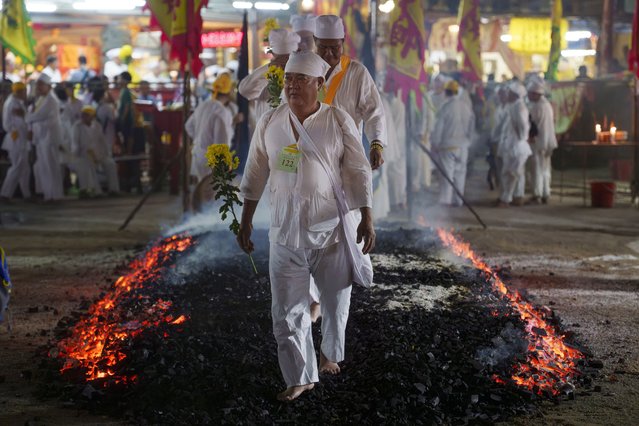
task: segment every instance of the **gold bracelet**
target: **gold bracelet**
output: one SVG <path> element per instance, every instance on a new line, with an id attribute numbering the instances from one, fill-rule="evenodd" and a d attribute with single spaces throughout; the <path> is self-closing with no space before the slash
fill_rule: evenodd
<path id="1" fill-rule="evenodd" d="M 370 148 L 371 150 L 375 149 L 376 150 L 383 151 L 384 148 L 382 144 L 378 142 L 375 142 L 371 144 Z"/>

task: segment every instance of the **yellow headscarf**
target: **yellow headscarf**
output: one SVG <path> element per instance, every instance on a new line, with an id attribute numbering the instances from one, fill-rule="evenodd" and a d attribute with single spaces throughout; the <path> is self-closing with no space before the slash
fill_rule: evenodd
<path id="1" fill-rule="evenodd" d="M 15 94 L 20 91 L 22 90 L 26 90 L 26 84 L 22 82 L 17 82 L 12 84 L 12 93 Z"/>
<path id="2" fill-rule="evenodd" d="M 228 94 L 231 92 L 233 85 L 232 79 L 228 73 L 224 73 L 219 75 L 212 85 L 213 97 L 217 99 L 218 94 Z"/>
<path id="3" fill-rule="evenodd" d="M 84 105 L 81 111 L 82 113 L 86 113 L 92 116 L 93 116 L 96 114 L 96 110 L 93 106 L 89 105 L 86 105 L 85 107 Z"/>

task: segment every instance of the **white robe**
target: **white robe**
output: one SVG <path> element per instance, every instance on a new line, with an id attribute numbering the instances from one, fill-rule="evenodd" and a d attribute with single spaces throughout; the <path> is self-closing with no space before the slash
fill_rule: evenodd
<path id="1" fill-rule="evenodd" d="M 112 144 L 108 142 L 103 132 L 102 131 L 100 123 L 95 120 L 93 120 L 90 127 L 84 126 L 87 136 L 91 142 L 91 148 L 94 154 L 95 160 L 95 164 L 104 174 L 106 178 L 108 191 L 111 193 L 116 193 L 120 191 L 117 167 L 112 155 Z"/>
<path id="2" fill-rule="evenodd" d="M 95 152 L 95 139 L 103 136 L 100 130 L 93 121 L 91 127 L 78 120 L 73 126 L 71 132 L 71 147 L 67 162 L 68 167 L 78 175 L 79 186 L 81 190 L 91 191 L 97 194 L 101 194 L 102 192 L 98 179 L 96 170 L 97 156 Z"/>
<path id="3" fill-rule="evenodd" d="M 409 99 L 410 105 L 409 114 L 407 114 L 407 154 L 411 172 L 410 179 L 411 191 L 416 193 L 431 186 L 431 160 L 418 144 L 423 144 L 427 149 L 431 148 L 430 134 L 434 126 L 436 109 L 432 102 L 429 92 L 422 95 L 422 106 L 420 111 L 417 106 L 415 100 Z"/>
<path id="4" fill-rule="evenodd" d="M 340 236 L 339 216 L 333 190 L 325 171 L 314 155 L 301 152 L 296 172 L 277 170 L 279 155 L 285 147 L 296 143 L 289 117 L 290 109 L 285 103 L 262 117 L 252 138 L 247 164 L 240 188 L 245 199 L 259 200 L 268 182 L 270 189 L 271 210 L 270 239 L 270 264 L 273 328 L 278 345 L 278 359 L 287 386 L 304 385 L 319 380 L 311 330 L 309 295 L 311 274 L 319 290 L 322 319 L 322 351 L 329 360 L 340 363 L 344 358 L 344 337 L 350 302 L 351 282 L 351 269 L 346 252 L 346 244 Z M 342 110 L 321 103 L 320 109 L 305 120 L 302 124 L 313 140 L 324 160 L 338 178 L 350 209 L 372 206 L 371 169 L 360 139 L 360 134 L 351 118 Z"/>
<path id="5" fill-rule="evenodd" d="M 405 107 L 401 100 L 398 96 L 388 96 L 388 99 L 382 97 L 385 107 L 385 112 L 387 124 L 387 132 L 389 140 L 392 141 L 385 150 L 385 165 L 387 172 L 389 191 L 389 201 L 392 206 L 407 204 L 407 177 L 406 125 Z"/>
<path id="6" fill-rule="evenodd" d="M 502 190 L 500 198 L 501 202 L 510 203 L 515 198 L 523 197 L 525 186 L 525 164 L 527 159 L 532 153 L 530 145 L 527 141 L 530 127 L 529 116 L 528 110 L 523 100 L 519 99 L 517 101 L 507 104 L 501 136 L 497 154 L 502 160 Z"/>
<path id="7" fill-rule="evenodd" d="M 103 132 L 107 144 L 109 155 L 112 155 L 113 151 L 113 147 L 116 141 L 116 131 L 115 127 L 116 119 L 116 111 L 113 104 L 102 100 L 96 107 L 96 120 Z"/>
<path id="8" fill-rule="evenodd" d="M 475 124 L 474 114 L 464 101 L 456 97 L 449 97 L 447 101 L 442 104 L 438 112 L 431 138 L 431 144 L 437 156 L 444 173 L 452 180 L 459 191 L 464 195 L 468 153 L 468 149 L 471 145 Z M 461 206 L 463 202 L 459 196 L 455 193 L 452 186 L 447 179 L 441 178 L 439 203 Z"/>
<path id="9" fill-rule="evenodd" d="M 385 147 L 388 142 L 384 112 L 379 92 L 368 70 L 359 61 L 352 60 L 341 82 L 333 100 L 332 104 L 346 111 L 351 117 L 360 131 L 364 133 L 370 142 L 378 139 Z M 342 69 L 339 62 L 324 85 L 328 88 L 335 77 Z"/>
<path id="10" fill-rule="evenodd" d="M 35 108 L 26 115 L 26 122 L 32 127 L 33 137 L 32 141 L 36 148 L 36 162 L 34 166 L 34 174 L 36 186 L 36 191 L 43 194 L 45 200 L 63 199 L 63 181 L 59 158 L 59 151 L 63 142 L 62 129 L 59 112 L 59 105 L 51 90 L 47 95 L 36 100 Z"/>
<path id="11" fill-rule="evenodd" d="M 529 103 L 529 110 L 532 120 L 536 125 L 538 130 L 538 134 L 534 139 L 531 145 L 532 152 L 533 178 L 533 196 L 547 198 L 550 196 L 551 174 L 551 163 L 550 161 L 552 153 L 557 147 L 557 141 L 555 131 L 553 107 L 544 95 L 538 101 Z"/>
<path id="12" fill-rule="evenodd" d="M 23 198 L 27 198 L 31 196 L 29 185 L 30 177 L 29 152 L 32 146 L 26 137 L 28 131 L 24 116 L 14 114 L 15 110 L 19 109 L 26 112 L 25 104 L 19 99 L 10 94 L 5 102 L 3 108 L 3 119 L 2 123 L 5 131 L 7 132 L 2 145 L 2 149 L 7 151 L 11 165 L 6 174 L 4 181 L 0 190 L 0 196 L 10 198 L 12 197 L 17 187 L 20 186 Z M 17 136 L 15 140 L 13 138 L 14 131 Z"/>
<path id="13" fill-rule="evenodd" d="M 268 63 L 257 68 L 251 73 L 240 81 L 238 88 L 239 93 L 248 100 L 254 102 L 254 123 L 257 123 L 262 116 L 267 112 L 272 109 L 268 102 L 269 96 L 267 88 L 268 82 L 265 76 L 268 70 L 270 64 Z"/>
<path id="14" fill-rule="evenodd" d="M 233 132 L 232 122 L 233 118 L 230 110 L 217 100 L 210 99 L 201 103 L 187 121 L 185 127 L 187 133 L 193 140 L 191 171 L 191 175 L 195 176 L 200 180 L 209 175 L 211 171 L 207 163 L 206 156 L 207 147 L 213 144 L 225 144 L 230 147 L 232 142 Z"/>

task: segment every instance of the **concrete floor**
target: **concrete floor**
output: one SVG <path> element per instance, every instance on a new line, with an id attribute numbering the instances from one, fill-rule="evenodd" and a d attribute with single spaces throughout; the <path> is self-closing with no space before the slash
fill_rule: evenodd
<path id="1" fill-rule="evenodd" d="M 490 207 L 497 194 L 488 192 L 479 178 L 478 183 L 469 189 L 471 201 L 489 228 L 484 230 L 465 208 L 445 209 L 419 203 L 412 216 L 421 216 L 432 226 L 452 227 L 491 263 L 511 270 L 509 284 L 526 291 L 538 303 L 551 306 L 564 321 L 568 330 L 575 332 L 604 363 L 601 392 L 557 405 L 545 405 L 543 418 L 513 420 L 512 424 L 585 425 L 634 425 L 639 416 L 639 211 L 627 204 L 608 209 L 595 209 L 583 206 L 580 196 L 565 198 L 561 204 L 556 199 L 549 205 L 502 209 Z M 46 343 L 59 318 L 77 309 L 82 300 L 92 300 L 116 279 L 114 269 L 138 248 L 152 240 L 181 217 L 181 199 L 158 193 L 152 197 L 125 231 L 116 230 L 139 199 L 131 196 L 94 200 L 67 200 L 51 205 L 17 203 L 0 207 L 0 243 L 8 253 L 15 289 L 12 300 L 13 332 L 0 327 L 0 424 L 63 424 L 67 425 L 114 424 L 119 422 L 61 406 L 57 401 L 40 401 L 32 396 L 33 386 L 20 375 L 23 370 L 36 370 L 36 348 Z M 382 226 L 408 226 L 406 214 L 393 214 L 390 221 L 378 221 Z M 37 306 L 38 313 L 27 312 Z"/>

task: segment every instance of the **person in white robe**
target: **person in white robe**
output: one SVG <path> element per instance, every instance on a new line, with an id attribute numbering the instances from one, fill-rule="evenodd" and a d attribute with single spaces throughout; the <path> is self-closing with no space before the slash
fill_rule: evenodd
<path id="1" fill-rule="evenodd" d="M 36 81 L 36 101 L 26 116 L 26 121 L 31 129 L 32 141 L 36 149 L 36 161 L 33 168 L 36 187 L 36 192 L 43 194 L 45 201 L 60 199 L 64 197 L 62 173 L 59 159 L 60 151 L 63 141 L 62 126 L 60 120 L 59 105 L 51 89 L 51 79 L 45 74 L 41 74 Z"/>
<path id="2" fill-rule="evenodd" d="M 523 205 L 523 199 L 525 188 L 525 166 L 527 158 L 532 154 L 528 138 L 530 128 L 529 113 L 524 101 L 526 94 L 526 89 L 521 83 L 514 81 L 508 84 L 508 101 L 497 155 L 502 159 L 502 185 L 500 198 L 498 204 L 499 208 L 511 205 L 519 206 Z"/>
<path id="3" fill-rule="evenodd" d="M 106 177 L 108 192 L 113 195 L 119 192 L 119 183 L 116 164 L 113 158 L 111 147 L 102 130 L 99 122 L 95 119 L 96 115 L 96 109 L 92 106 L 85 106 L 82 110 L 81 121 L 75 124 L 73 130 L 73 137 L 77 142 L 73 145 L 82 145 L 83 150 L 85 147 L 92 165 L 96 172 L 99 168 Z M 96 184 L 99 188 L 99 179 L 97 174 L 95 174 Z"/>
<path id="4" fill-rule="evenodd" d="M 103 193 L 99 182 L 96 168 L 98 161 L 96 150 L 96 138 L 103 138 L 100 128 L 94 123 L 95 109 L 91 106 L 85 106 L 81 112 L 81 119 L 72 126 L 70 152 L 68 153 L 66 163 L 69 168 L 77 174 L 79 187 L 81 192 L 81 196 L 89 195 L 99 195 Z"/>
<path id="5" fill-rule="evenodd" d="M 285 89 L 288 102 L 262 116 L 252 140 L 247 164 L 240 188 L 245 200 L 237 242 L 243 250 L 250 253 L 254 248 L 251 238 L 253 216 L 268 180 L 271 206 L 269 271 L 271 284 L 273 329 L 277 341 L 279 363 L 287 388 L 277 396 L 280 400 L 290 401 L 312 388 L 319 379 L 317 361 L 313 344 L 310 309 L 308 299 L 311 274 L 319 287 L 322 312 L 322 340 L 320 353 L 319 372 L 339 374 L 339 363 L 344 359 L 345 329 L 349 311 L 353 265 L 346 250 L 355 238 L 364 242 L 363 254 L 373 249 L 375 240 L 371 210 L 372 198 L 371 169 L 362 145 L 359 132 L 349 115 L 342 110 L 317 101 L 317 95 L 329 65 L 313 52 L 292 53 L 285 69 Z M 342 227 L 332 180 L 340 197 L 344 196 L 351 212 L 359 210 L 362 217 L 356 235 L 344 234 Z"/>
<path id="6" fill-rule="evenodd" d="M 212 174 L 206 158 L 207 148 L 213 144 L 227 144 L 230 148 L 233 135 L 232 116 L 231 112 L 226 106 L 230 101 L 230 96 L 233 85 L 229 74 L 223 72 L 212 84 L 213 94 L 210 99 L 201 102 L 186 122 L 185 129 L 188 134 L 193 140 L 191 159 L 191 175 L 199 181 Z"/>
<path id="7" fill-rule="evenodd" d="M 430 93 L 425 90 L 424 86 L 421 86 L 420 93 L 416 95 L 411 93 L 408 99 L 409 104 L 408 108 L 406 125 L 407 139 L 407 153 L 410 172 L 410 191 L 414 193 L 418 193 L 430 187 L 431 183 L 432 167 L 430 158 L 418 144 L 423 144 L 427 149 L 431 149 L 431 133 L 434 127 L 435 117 L 436 110 L 430 98 Z M 416 96 L 422 96 L 421 108 L 417 105 Z"/>
<path id="8" fill-rule="evenodd" d="M 58 97 L 61 109 L 60 118 L 62 125 L 63 137 L 68 140 L 65 145 L 70 146 L 71 132 L 73 127 L 76 122 L 80 121 L 81 113 L 84 104 L 74 96 L 74 84 L 65 82 L 58 85 L 54 91 Z"/>
<path id="9" fill-rule="evenodd" d="M 543 81 L 533 80 L 528 86 L 529 111 L 532 121 L 537 126 L 537 134 L 531 140 L 533 175 L 533 196 L 530 201 L 531 204 L 548 203 L 551 193 L 551 158 L 552 152 L 558 147 L 555 131 L 553 107 L 545 96 L 545 86 Z"/>
<path id="10" fill-rule="evenodd" d="M 270 62 L 257 68 L 250 74 L 240 81 L 238 88 L 239 93 L 254 104 L 254 122 L 256 123 L 265 113 L 271 109 L 269 102 L 270 95 L 267 87 L 268 83 L 266 76 L 269 68 L 274 65 L 283 69 L 287 62 L 290 54 L 298 49 L 300 38 L 296 33 L 288 31 L 284 29 L 274 29 L 269 32 L 269 44 L 273 57 Z"/>
<path id="11" fill-rule="evenodd" d="M 444 91 L 445 86 L 451 79 L 450 77 L 443 74 L 439 74 L 434 77 L 432 83 L 432 87 L 429 91 L 430 98 L 436 113 L 444 102 L 446 101 L 446 95 Z"/>
<path id="12" fill-rule="evenodd" d="M 316 25 L 316 16 L 308 14 L 304 15 L 292 15 L 290 19 L 291 29 L 292 31 L 300 36 L 300 41 L 298 47 L 298 51 L 313 51 L 315 47 L 314 36 Z"/>
<path id="13" fill-rule="evenodd" d="M 345 34 L 343 21 L 340 17 L 333 15 L 321 15 L 316 20 L 315 37 L 317 54 L 328 63 L 331 67 L 327 73 L 325 87 L 320 96 L 321 101 L 330 105 L 336 106 L 346 111 L 351 117 L 370 142 L 370 160 L 373 171 L 384 163 L 383 150 L 388 143 L 383 105 L 376 85 L 370 74 L 363 64 L 343 54 L 344 50 L 343 46 Z"/>
<path id="14" fill-rule="evenodd" d="M 433 149 L 436 153 L 443 173 L 450 179 L 462 195 L 464 194 L 467 168 L 468 150 L 471 144 L 475 123 L 474 114 L 467 104 L 457 96 L 459 87 L 455 79 L 446 83 L 445 92 L 447 98 L 438 111 L 433 131 L 431 135 L 431 142 Z M 463 201 L 454 190 L 450 182 L 442 177 L 440 184 L 439 204 L 453 206 L 463 206 Z"/>
<path id="15" fill-rule="evenodd" d="M 405 107 L 400 98 L 400 94 L 395 94 L 389 93 L 382 97 L 382 101 L 384 105 L 387 124 L 386 128 L 389 140 L 394 141 L 385 149 L 386 159 L 385 164 L 381 167 L 386 169 L 386 174 L 388 181 L 388 186 L 389 202 L 391 210 L 405 210 L 407 202 L 407 182 L 406 169 L 407 165 L 406 148 L 406 124 Z"/>
<path id="16" fill-rule="evenodd" d="M 504 124 L 506 120 L 506 113 L 508 105 L 508 90 L 507 85 L 500 84 L 497 89 L 493 100 L 495 107 L 493 117 L 491 124 L 490 139 L 489 145 L 490 147 L 490 152 L 489 165 L 490 163 L 489 177 L 495 181 L 499 189 L 502 185 L 501 179 L 503 166 L 503 160 L 498 155 L 500 142 Z"/>
<path id="17" fill-rule="evenodd" d="M 27 199 L 31 197 L 31 192 L 29 187 L 31 171 L 29 161 L 29 153 L 32 146 L 27 137 L 28 131 L 25 120 L 26 110 L 25 104 L 26 98 L 26 86 L 23 82 L 12 83 L 12 94 L 8 97 L 3 106 L 2 115 L 2 124 L 6 133 L 2 146 L 3 150 L 7 151 L 11 165 L 6 174 L 4 181 L 0 190 L 0 199 L 6 200 L 12 198 L 19 185 L 23 199 Z"/>
<path id="18" fill-rule="evenodd" d="M 51 55 L 47 57 L 46 62 L 47 62 L 46 66 L 42 69 L 41 73 L 49 77 L 52 84 L 53 83 L 59 83 L 62 81 L 62 77 L 60 71 L 58 67 L 58 60 L 56 56 Z"/>

